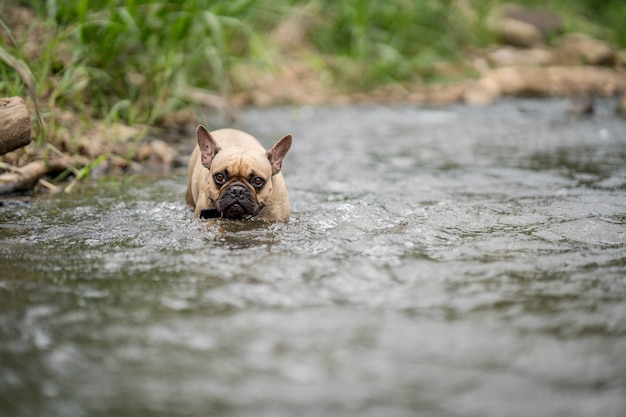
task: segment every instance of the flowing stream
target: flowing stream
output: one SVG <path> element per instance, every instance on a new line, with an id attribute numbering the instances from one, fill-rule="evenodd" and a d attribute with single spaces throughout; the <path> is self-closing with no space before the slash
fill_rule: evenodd
<path id="1" fill-rule="evenodd" d="M 219 221 L 211 227 L 193 218 L 184 204 L 186 171 L 159 178 L 134 177 L 93 180 L 72 194 L 40 195 L 27 204 L 5 200 L 0 207 L 0 416 L 92 417 L 211 416 L 245 417 L 329 416 L 624 417 L 626 408 L 626 122 L 614 116 L 612 100 L 599 101 L 594 117 L 569 117 L 563 100 L 506 100 L 486 108 L 455 107 L 424 109 L 407 106 L 363 106 L 328 108 L 279 108 L 245 111 L 238 127 L 255 135 L 267 146 L 290 131 L 295 142 L 283 165 L 292 203 L 292 218 L 285 223 Z"/>

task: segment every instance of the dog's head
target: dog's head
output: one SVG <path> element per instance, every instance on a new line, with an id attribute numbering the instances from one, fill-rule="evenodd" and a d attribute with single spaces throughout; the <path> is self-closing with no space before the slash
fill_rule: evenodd
<path id="1" fill-rule="evenodd" d="M 204 126 L 199 126 L 197 130 L 197 138 L 201 156 L 201 164 L 210 171 L 207 187 L 207 194 L 213 205 L 219 212 L 221 217 L 233 219 L 244 219 L 256 216 L 263 209 L 270 198 L 273 187 L 272 180 L 274 175 L 278 174 L 281 170 L 283 158 L 291 147 L 292 135 L 287 135 L 277 141 L 268 152 L 260 152 L 237 146 L 232 146 L 221 148 Z"/>

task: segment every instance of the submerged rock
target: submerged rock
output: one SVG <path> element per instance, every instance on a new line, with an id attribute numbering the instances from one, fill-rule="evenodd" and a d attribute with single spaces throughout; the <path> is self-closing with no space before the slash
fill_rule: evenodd
<path id="1" fill-rule="evenodd" d="M 570 97 L 569 104 L 567 109 L 567 113 L 571 115 L 578 116 L 588 116 L 594 114 L 595 110 L 595 96 L 591 93 L 583 93 Z"/>
<path id="2" fill-rule="evenodd" d="M 623 93 L 619 99 L 618 102 L 616 110 L 618 115 L 619 115 L 626 118 L 626 93 Z"/>

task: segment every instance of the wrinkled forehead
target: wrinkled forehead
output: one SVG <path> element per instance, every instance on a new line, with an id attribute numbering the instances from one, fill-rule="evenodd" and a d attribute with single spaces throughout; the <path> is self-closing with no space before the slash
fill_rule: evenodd
<path id="1" fill-rule="evenodd" d="M 267 176 L 271 175 L 272 169 L 269 161 L 265 154 L 225 150 L 218 152 L 211 164 L 211 173 L 226 171 L 230 177 L 236 176 L 237 177 L 248 178 L 253 175 L 260 175 Z"/>

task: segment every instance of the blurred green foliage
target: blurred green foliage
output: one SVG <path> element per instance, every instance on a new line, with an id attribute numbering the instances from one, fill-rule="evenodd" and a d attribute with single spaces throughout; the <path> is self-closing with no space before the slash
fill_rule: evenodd
<path id="1" fill-rule="evenodd" d="M 329 0 L 323 6 L 325 21 L 312 32 L 311 41 L 322 52 L 338 58 L 338 78 L 345 82 L 351 82 L 362 88 L 388 82 L 418 82 L 431 77 L 436 62 L 456 60 L 464 49 L 474 44 L 477 40 L 468 21 L 464 19 L 459 9 L 454 7 L 454 0 L 428 1 L 398 0 L 394 1 L 371 1 L 367 0 L 337 1 Z"/>
<path id="2" fill-rule="evenodd" d="M 619 48 L 626 48 L 626 5 L 626 1 L 622 0 L 523 0 L 516 3 L 528 7 L 546 8 L 554 11 L 558 13 L 564 18 L 566 31 L 582 31 L 607 41 Z"/>
<path id="3" fill-rule="evenodd" d="M 159 1 L 155 0 L 41 0 L 32 2 L 13 2 L 33 9 L 38 17 L 23 37 L 15 37 L 11 25 L 0 11 L 4 34 L 1 48 L 29 66 L 37 82 L 39 96 L 45 98 L 49 107 L 61 107 L 93 117 L 130 123 L 153 123 L 172 110 L 185 106 L 185 87 L 190 86 L 205 88 L 226 97 L 239 87 L 232 74 L 234 66 L 244 63 L 273 67 L 278 53 L 269 34 L 297 8 L 306 11 L 314 22 L 307 34 L 305 49 L 321 56 L 334 83 L 354 89 L 366 89 L 389 83 L 427 83 L 438 79 L 437 64 L 443 62 L 459 63 L 467 50 L 488 45 L 493 41 L 485 25 L 487 13 L 501 1 L 495 0 L 190 0 Z M 527 0 L 517 2 L 522 5 L 547 7 L 564 14 L 569 29 L 582 29 L 609 40 L 619 46 L 626 47 L 626 3 L 622 0 Z M 24 95 L 20 78 L 10 66 L 0 63 L 0 95 Z M 42 28 L 47 35 L 35 53 L 24 47 L 30 37 Z"/>

